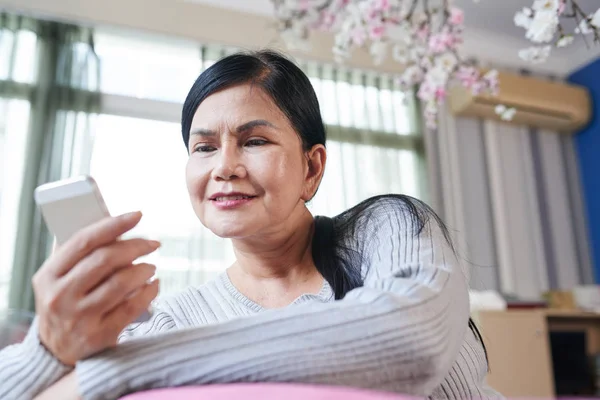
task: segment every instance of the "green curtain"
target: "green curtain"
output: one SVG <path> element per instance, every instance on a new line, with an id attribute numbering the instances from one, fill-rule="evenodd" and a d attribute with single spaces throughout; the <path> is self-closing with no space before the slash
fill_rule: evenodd
<path id="1" fill-rule="evenodd" d="M 37 37 L 37 78 L 32 85 L 24 85 L 7 80 L 0 83 L 0 96 L 7 97 L 27 95 L 31 104 L 28 139 L 25 155 L 26 162 L 17 218 L 18 223 L 8 307 L 15 309 L 33 311 L 35 306 L 31 282 L 31 277 L 49 255 L 53 239 L 47 230 L 33 198 L 34 190 L 38 185 L 65 177 L 75 172 L 71 161 L 79 147 L 74 145 L 82 136 L 90 137 L 89 119 L 100 110 L 99 83 L 99 61 L 94 51 L 92 30 L 63 23 L 36 20 L 31 18 L 3 13 L 0 17 L 0 32 L 6 33 L 27 30 L 34 32 Z"/>

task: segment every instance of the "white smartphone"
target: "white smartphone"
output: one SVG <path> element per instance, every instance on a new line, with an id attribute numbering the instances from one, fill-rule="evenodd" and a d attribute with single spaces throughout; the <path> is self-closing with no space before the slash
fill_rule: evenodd
<path id="1" fill-rule="evenodd" d="M 95 180 L 88 175 L 40 185 L 34 192 L 35 201 L 39 208 L 49 230 L 55 236 L 57 245 L 65 243 L 71 236 L 80 230 L 110 215 L 99 188 Z M 138 318 L 135 322 L 143 322 L 149 320 L 151 316 L 150 309 Z"/>
<path id="2" fill-rule="evenodd" d="M 35 200 L 41 212 L 49 230 L 55 237 L 58 245 L 64 244 L 68 239 L 78 231 L 110 215 L 97 184 L 91 176 L 83 176 L 50 183 L 39 186 L 34 193 Z"/>

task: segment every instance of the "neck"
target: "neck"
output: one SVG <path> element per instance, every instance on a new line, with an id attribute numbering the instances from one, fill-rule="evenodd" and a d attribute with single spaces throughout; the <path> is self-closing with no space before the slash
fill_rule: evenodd
<path id="1" fill-rule="evenodd" d="M 314 264 L 311 253 L 311 243 L 313 232 L 313 217 L 302 203 L 293 213 L 283 225 L 266 234 L 259 237 L 255 237 L 233 240 L 234 251 L 236 258 L 236 262 L 228 271 L 230 278 L 237 289 L 254 301 L 265 306 L 285 306 L 303 293 L 315 293 L 319 291 L 323 283 L 323 278 L 318 272 Z"/>

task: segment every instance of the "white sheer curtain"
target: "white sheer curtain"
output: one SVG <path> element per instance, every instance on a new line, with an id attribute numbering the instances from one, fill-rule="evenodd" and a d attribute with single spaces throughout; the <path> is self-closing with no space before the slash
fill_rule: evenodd
<path id="1" fill-rule="evenodd" d="M 229 241 L 218 238 L 200 224 L 190 206 L 184 178 L 184 168 L 187 157 L 181 138 L 179 122 L 181 103 L 198 73 L 224 55 L 235 50 L 216 46 L 198 46 L 194 43 L 159 37 L 126 37 L 111 32 L 97 34 L 96 49 L 103 66 L 101 83 L 104 94 L 104 110 L 96 121 L 96 135 L 92 152 L 90 172 L 97 180 L 112 214 L 141 209 L 145 216 L 140 224 L 129 236 L 153 237 L 163 242 L 160 252 L 145 259 L 157 264 L 163 294 L 180 290 L 186 286 L 200 284 L 222 272 L 234 259 Z M 392 77 L 309 62 L 300 62 L 301 66 L 309 75 L 319 97 L 328 131 L 328 164 L 323 182 L 317 195 L 309 206 L 313 213 L 332 216 L 364 199 L 377 194 L 395 192 L 425 198 L 422 147 L 413 94 L 400 91 Z"/>
<path id="2" fill-rule="evenodd" d="M 8 307 L 8 296 L 13 260 L 17 226 L 17 214 L 22 186 L 24 171 L 30 108 L 29 93 L 35 81 L 37 54 L 36 50 L 37 38 L 33 32 L 17 24 L 13 26 L 5 24 L 3 19 L 0 29 L 0 311 Z"/>

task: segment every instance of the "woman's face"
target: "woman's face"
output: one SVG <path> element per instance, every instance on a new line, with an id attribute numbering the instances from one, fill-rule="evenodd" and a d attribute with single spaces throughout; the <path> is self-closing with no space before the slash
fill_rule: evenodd
<path id="1" fill-rule="evenodd" d="M 317 146 L 307 153 L 303 151 L 301 140 L 287 118 L 266 93 L 256 85 L 244 84 L 214 93 L 202 102 L 195 113 L 191 126 L 189 144 L 189 158 L 186 170 L 187 185 L 193 207 L 201 222 L 220 237 L 241 238 L 273 232 L 282 227 L 291 215 L 313 195 L 319 184 L 325 162 L 325 151 L 323 146 Z M 311 160 L 317 156 L 320 166 L 316 174 Z"/>

